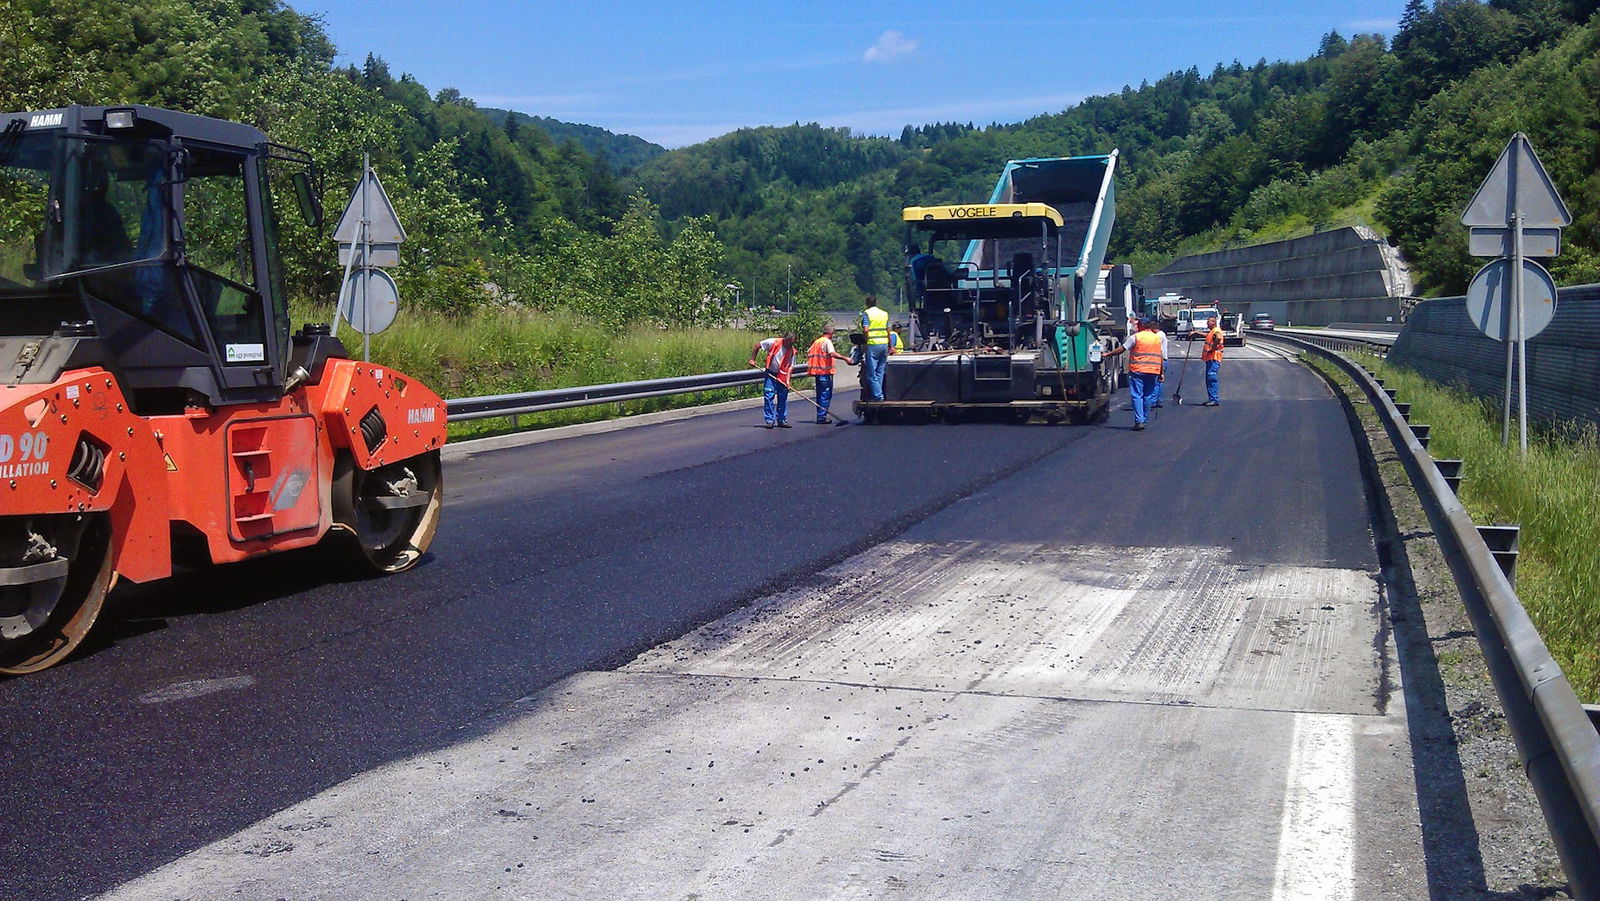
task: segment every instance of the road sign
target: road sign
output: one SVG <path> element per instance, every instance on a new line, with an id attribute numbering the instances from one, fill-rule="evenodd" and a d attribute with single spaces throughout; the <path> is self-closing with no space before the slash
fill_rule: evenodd
<path id="1" fill-rule="evenodd" d="M 334 231 L 334 240 L 339 243 L 339 264 L 350 265 L 353 257 L 363 266 L 397 266 L 399 262 L 398 248 L 407 238 L 393 205 L 374 171 L 368 169 L 354 190 Z"/>
<path id="2" fill-rule="evenodd" d="M 1512 267 L 1510 261 L 1498 258 L 1483 267 L 1468 286 L 1465 305 L 1470 319 L 1488 337 L 1501 341 L 1514 341 L 1518 337 L 1510 274 Z M 1532 338 L 1544 330 L 1553 318 L 1556 306 L 1556 287 L 1550 274 L 1538 262 L 1524 259 L 1522 285 L 1525 314 L 1525 338 Z"/>
<path id="3" fill-rule="evenodd" d="M 1571 224 L 1572 217 L 1525 135 L 1519 131 L 1512 138 L 1461 217 L 1461 224 L 1470 227 L 1504 227 L 1510 225 L 1515 212 L 1522 212 L 1524 228 L 1562 228 Z"/>
<path id="4" fill-rule="evenodd" d="M 1469 251 L 1473 256 L 1488 257 L 1511 257 L 1515 255 L 1513 228 L 1503 226 L 1494 228 L 1476 227 L 1470 228 Z M 1528 257 L 1555 257 L 1561 253 L 1561 228 L 1524 228 L 1523 233 L 1523 256 Z"/>
<path id="5" fill-rule="evenodd" d="M 393 278 L 379 268 L 353 269 L 343 286 L 338 301 L 339 313 L 359 332 L 365 335 L 379 334 L 394 323 L 398 309 L 398 290 Z"/>

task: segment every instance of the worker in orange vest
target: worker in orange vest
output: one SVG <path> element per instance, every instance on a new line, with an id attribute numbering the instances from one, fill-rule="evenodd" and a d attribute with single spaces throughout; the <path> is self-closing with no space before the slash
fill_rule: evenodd
<path id="1" fill-rule="evenodd" d="M 1205 367 L 1205 380 L 1208 398 L 1201 406 L 1220 407 L 1219 392 L 1219 373 L 1225 343 L 1223 331 L 1219 327 L 1217 318 L 1213 316 L 1208 318 L 1208 331 L 1205 337 L 1202 357 Z"/>
<path id="2" fill-rule="evenodd" d="M 754 368 L 763 368 L 765 372 L 763 413 L 765 428 L 791 428 L 787 416 L 787 402 L 792 369 L 796 352 L 795 348 L 796 336 L 791 332 L 778 337 L 764 339 L 754 346 L 748 364 Z M 766 354 L 764 365 L 757 362 L 757 355 Z"/>
<path id="3" fill-rule="evenodd" d="M 1128 351 L 1129 389 L 1135 420 L 1134 431 L 1145 430 L 1148 413 L 1148 405 L 1153 403 L 1156 387 L 1162 379 L 1167 352 L 1164 338 L 1152 318 L 1141 319 L 1139 330 L 1128 336 L 1123 345 L 1114 348 L 1105 355 L 1109 358 Z"/>
<path id="4" fill-rule="evenodd" d="M 837 352 L 832 340 L 836 330 L 831 324 L 824 327 L 821 335 L 809 347 L 807 357 L 808 374 L 814 379 L 816 390 L 816 401 L 818 408 L 817 424 L 825 424 L 829 423 L 828 412 L 833 391 L 834 371 L 834 360 L 850 363 L 850 358 Z"/>

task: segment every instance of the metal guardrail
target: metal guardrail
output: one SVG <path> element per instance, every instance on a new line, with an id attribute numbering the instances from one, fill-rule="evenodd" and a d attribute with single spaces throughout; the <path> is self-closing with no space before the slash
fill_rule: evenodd
<path id="1" fill-rule="evenodd" d="M 1321 355 L 1353 377 L 1379 413 L 1417 490 L 1461 594 L 1528 777 L 1535 790 L 1575 899 L 1600 899 L 1600 733 L 1550 653 L 1478 529 L 1424 445 L 1428 426 L 1414 425 L 1382 384 L 1363 368 L 1314 340 L 1274 333 L 1270 338 Z"/>
<path id="2" fill-rule="evenodd" d="M 1372 354 L 1381 357 L 1386 357 L 1393 344 L 1393 339 L 1372 339 L 1312 332 L 1296 332 L 1290 335 L 1284 335 L 1280 331 L 1260 336 L 1268 339 L 1279 336 L 1306 341 L 1324 349 L 1340 353 L 1348 353 L 1355 352 Z"/>
<path id="3" fill-rule="evenodd" d="M 545 390 L 513 394 L 447 399 L 448 421 L 462 421 L 527 414 L 562 409 L 755 385 L 763 383 L 764 374 L 759 370 L 748 369 L 728 372 Z M 801 378 L 808 374 L 806 364 L 797 364 L 793 369 L 792 378 Z"/>

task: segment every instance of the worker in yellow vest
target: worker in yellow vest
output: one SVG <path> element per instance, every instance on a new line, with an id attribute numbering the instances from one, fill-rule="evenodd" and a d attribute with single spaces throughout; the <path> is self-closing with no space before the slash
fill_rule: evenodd
<path id="1" fill-rule="evenodd" d="M 884 401 L 883 376 L 889 351 L 891 329 L 889 314 L 879 307 L 875 295 L 869 293 L 865 298 L 865 309 L 861 318 L 861 326 L 867 338 L 863 362 L 867 391 L 871 401 Z"/>
<path id="2" fill-rule="evenodd" d="M 1123 345 L 1114 348 L 1106 354 L 1108 358 L 1128 351 L 1129 388 L 1135 422 L 1134 431 L 1143 431 L 1146 426 L 1149 405 L 1153 403 L 1156 389 L 1162 378 L 1167 355 L 1164 337 L 1150 317 L 1141 320 L 1139 330 L 1128 336 Z"/>
<path id="3" fill-rule="evenodd" d="M 838 353 L 832 339 L 836 330 L 831 324 L 824 326 L 821 336 L 810 345 L 807 355 L 807 372 L 813 378 L 816 389 L 816 401 L 818 409 L 817 424 L 827 424 L 834 380 L 835 360 L 849 363 L 851 358 Z"/>
<path id="4" fill-rule="evenodd" d="M 1225 342 L 1225 337 L 1216 317 L 1210 317 L 1202 355 L 1206 374 L 1205 380 L 1208 398 L 1201 406 L 1220 407 L 1219 392 L 1219 373 Z"/>

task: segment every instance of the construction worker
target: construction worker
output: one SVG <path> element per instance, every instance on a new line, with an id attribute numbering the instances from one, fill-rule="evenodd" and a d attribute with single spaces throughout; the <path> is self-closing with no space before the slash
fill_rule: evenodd
<path id="1" fill-rule="evenodd" d="M 823 328 L 822 335 L 809 346 L 807 358 L 808 374 L 813 378 L 816 389 L 816 401 L 818 408 L 817 424 L 825 424 L 829 423 L 828 414 L 833 389 L 834 373 L 834 360 L 850 363 L 850 358 L 838 353 L 832 340 L 836 329 L 830 324 Z"/>
<path id="2" fill-rule="evenodd" d="M 890 336 L 889 354 L 893 355 L 901 353 L 905 348 L 905 343 L 898 331 L 891 330 Z"/>
<path id="3" fill-rule="evenodd" d="M 1106 357 L 1112 357 L 1127 351 L 1131 355 L 1128 364 L 1130 397 L 1135 418 L 1134 431 L 1145 430 L 1150 400 L 1163 376 L 1164 365 L 1167 357 L 1165 340 L 1152 318 L 1141 319 L 1139 331 L 1129 335 L 1123 345 L 1113 348 Z"/>
<path id="4" fill-rule="evenodd" d="M 890 318 L 888 313 L 879 307 L 875 295 L 867 294 L 865 298 L 865 309 L 861 318 L 862 329 L 866 336 L 866 346 L 863 358 L 864 374 L 870 400 L 883 401 L 883 376 L 889 351 L 890 337 Z"/>
<path id="5" fill-rule="evenodd" d="M 1208 318 L 1208 330 L 1204 340 L 1202 359 L 1205 366 L 1208 400 L 1200 405 L 1214 407 L 1220 406 L 1219 393 L 1219 371 L 1222 360 L 1225 341 L 1223 332 L 1220 328 L 1217 317 L 1213 316 Z"/>
<path id="6" fill-rule="evenodd" d="M 754 368 L 763 368 L 765 372 L 763 416 L 765 428 L 790 428 L 787 415 L 787 401 L 793 364 L 796 353 L 795 349 L 796 335 L 792 332 L 763 340 L 754 345 L 748 364 Z M 758 365 L 757 356 L 765 353 L 764 363 Z"/>
<path id="7" fill-rule="evenodd" d="M 1156 381 L 1152 395 L 1147 400 L 1147 409 L 1158 409 L 1164 406 L 1162 401 L 1164 390 L 1165 362 L 1163 362 L 1161 377 Z M 1152 330 L 1161 337 L 1163 361 L 1169 358 L 1170 347 L 1166 333 L 1160 328 L 1159 323 L 1152 317 Z"/>

